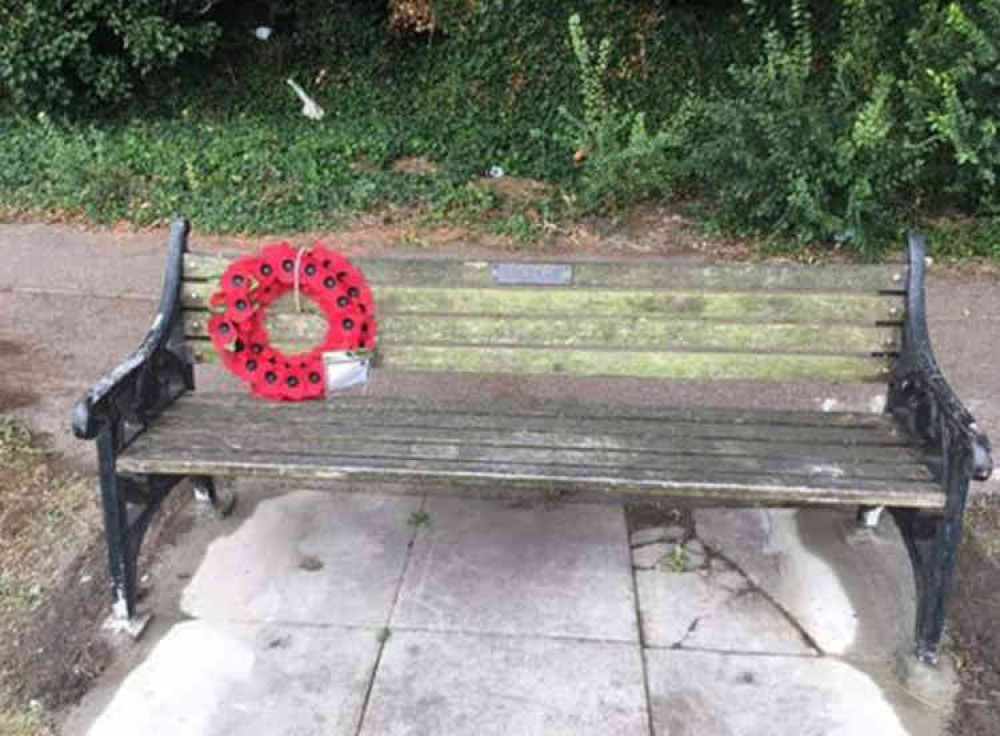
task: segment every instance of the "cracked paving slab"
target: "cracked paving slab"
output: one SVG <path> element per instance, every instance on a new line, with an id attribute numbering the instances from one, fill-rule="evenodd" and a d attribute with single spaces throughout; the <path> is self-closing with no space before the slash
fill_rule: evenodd
<path id="1" fill-rule="evenodd" d="M 915 615 L 915 591 L 913 575 L 905 547 L 892 520 L 884 514 L 877 533 L 856 534 L 852 512 L 822 509 L 699 509 L 694 512 L 697 534 L 709 547 L 720 551 L 801 627 L 823 652 L 859 661 L 888 662 L 911 649 Z"/>
<path id="2" fill-rule="evenodd" d="M 635 571 L 643 640 L 647 646 L 662 648 L 687 648 L 739 652 L 777 653 L 795 655 L 817 654 L 795 626 L 739 572 L 721 560 L 715 558 L 709 567 L 691 572 L 673 572 L 661 569 Z"/>

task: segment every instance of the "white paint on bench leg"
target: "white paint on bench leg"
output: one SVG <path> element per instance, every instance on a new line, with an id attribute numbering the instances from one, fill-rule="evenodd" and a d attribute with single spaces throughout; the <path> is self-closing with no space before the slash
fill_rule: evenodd
<path id="1" fill-rule="evenodd" d="M 865 529 L 874 529 L 878 527 L 879 521 L 885 506 L 876 506 L 878 507 L 867 508 L 860 512 L 859 517 L 859 526 Z"/>

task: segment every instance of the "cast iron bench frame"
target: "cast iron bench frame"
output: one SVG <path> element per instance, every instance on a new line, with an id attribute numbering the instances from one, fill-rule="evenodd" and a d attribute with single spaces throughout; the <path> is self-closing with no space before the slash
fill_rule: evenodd
<path id="1" fill-rule="evenodd" d="M 118 460 L 182 394 L 195 390 L 193 354 L 186 342 L 182 308 L 183 270 L 190 224 L 178 219 L 171 227 L 167 269 L 160 303 L 153 325 L 137 350 L 98 382 L 74 408 L 72 425 L 77 438 L 96 440 L 114 618 L 137 629 L 142 627 L 137 612 L 137 562 L 140 546 L 151 520 L 171 490 L 186 477 L 190 477 L 198 493 L 218 505 L 214 478 L 173 469 L 168 472 L 119 473 Z M 987 480 L 993 467 L 989 441 L 943 377 L 933 354 L 926 321 L 924 239 L 918 235 L 908 236 L 908 263 L 900 288 L 905 290 L 905 314 L 899 351 L 889 356 L 886 414 L 921 449 L 922 459 L 944 496 L 942 509 L 888 506 L 905 542 L 914 570 L 918 594 L 915 638 L 917 655 L 923 662 L 935 663 L 945 621 L 945 607 L 962 529 L 962 521 L 970 480 Z M 858 524 L 871 527 L 877 524 L 881 506 L 858 505 Z M 406 472 L 393 476 L 405 481 Z"/>

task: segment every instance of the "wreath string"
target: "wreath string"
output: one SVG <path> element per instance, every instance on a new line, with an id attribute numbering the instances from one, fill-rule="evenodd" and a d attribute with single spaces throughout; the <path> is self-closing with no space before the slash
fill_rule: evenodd
<path id="1" fill-rule="evenodd" d="M 303 246 L 301 246 L 297 249 L 294 271 L 294 296 L 296 312 L 301 314 L 302 310 L 300 300 L 300 269 L 302 256 L 305 251 Z"/>

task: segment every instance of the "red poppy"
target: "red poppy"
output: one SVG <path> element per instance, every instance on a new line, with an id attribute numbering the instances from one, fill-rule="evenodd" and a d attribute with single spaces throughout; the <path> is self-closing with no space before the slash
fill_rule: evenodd
<path id="1" fill-rule="evenodd" d="M 286 368 L 284 379 L 283 398 L 293 401 L 299 401 L 305 398 L 307 387 L 307 371 L 299 365 L 293 365 Z"/>
<path id="2" fill-rule="evenodd" d="M 265 259 L 271 264 L 275 274 L 277 282 L 291 286 L 294 281 L 294 271 L 297 252 L 288 242 L 283 242 L 268 247 L 264 252 Z"/>
<path id="3" fill-rule="evenodd" d="M 268 247 L 262 251 L 260 255 L 249 260 L 253 264 L 254 276 L 258 283 L 262 286 L 268 286 L 275 283 L 278 278 L 279 269 L 275 265 L 281 261 L 277 258 L 273 259 L 266 255 L 271 249 L 280 248 L 286 245 L 285 243 L 279 243 Z"/>
<path id="4" fill-rule="evenodd" d="M 303 290 L 318 290 L 322 288 L 324 279 L 327 276 L 326 271 L 322 266 L 322 261 L 313 254 L 306 251 L 299 260 L 299 287 Z"/>
<path id="5" fill-rule="evenodd" d="M 210 318 L 207 329 L 210 338 L 224 366 L 232 371 L 233 359 L 233 352 L 232 348 L 239 337 L 239 332 L 236 324 L 229 320 L 225 316 L 216 314 Z"/>
<path id="6" fill-rule="evenodd" d="M 273 400 L 282 400 L 285 394 L 284 389 L 286 370 L 283 364 L 275 363 L 266 363 L 259 373 L 258 380 L 251 384 L 251 389 L 256 395 Z"/>
<path id="7" fill-rule="evenodd" d="M 324 372 L 322 360 L 312 360 L 306 367 L 304 372 L 306 379 L 306 383 L 304 395 L 305 398 L 321 398 L 325 392 Z"/>
<path id="8" fill-rule="evenodd" d="M 253 261 L 242 258 L 230 264 L 225 271 L 220 281 L 220 286 L 228 297 L 238 294 L 246 295 L 257 282 L 257 270 Z"/>

